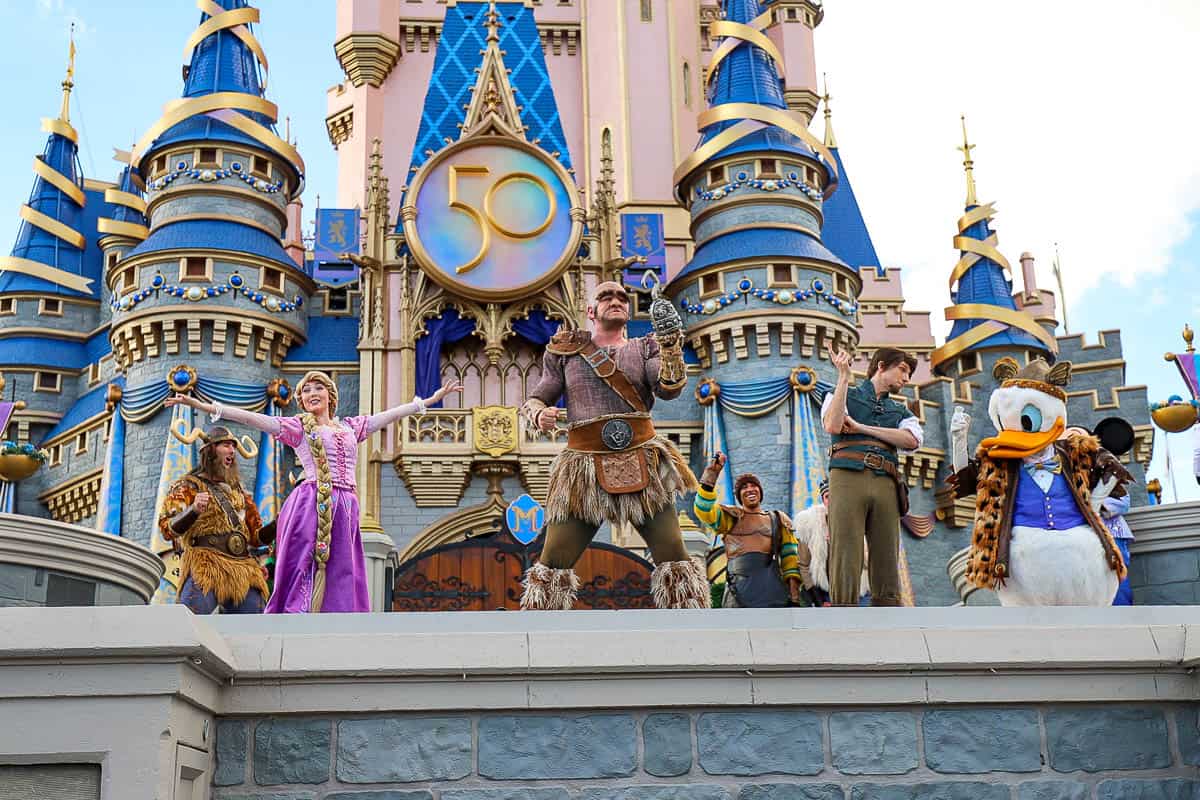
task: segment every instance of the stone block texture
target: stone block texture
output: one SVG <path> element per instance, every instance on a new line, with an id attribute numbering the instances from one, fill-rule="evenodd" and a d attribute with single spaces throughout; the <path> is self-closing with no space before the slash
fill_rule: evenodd
<path id="1" fill-rule="evenodd" d="M 607 712 L 393 714 L 223 718 L 216 722 L 212 800 L 1200 800 L 1200 705 L 1163 703 L 880 708 L 860 707 L 814 711 L 798 708 L 707 710 L 698 707 L 661 710 L 617 709 Z"/>

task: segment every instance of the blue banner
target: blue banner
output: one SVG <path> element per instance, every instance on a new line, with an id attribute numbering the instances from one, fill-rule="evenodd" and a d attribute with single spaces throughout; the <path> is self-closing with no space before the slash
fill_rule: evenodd
<path id="1" fill-rule="evenodd" d="M 640 271 L 650 268 L 657 269 L 661 275 L 666 266 L 666 253 L 663 215 L 646 213 L 626 213 L 621 215 L 621 239 L 622 257 L 644 257 L 646 262 L 631 268 Z"/>
<path id="2" fill-rule="evenodd" d="M 336 286 L 352 283 L 358 279 L 358 267 L 342 256 L 360 253 L 359 228 L 359 209 L 316 209 L 316 228 L 314 245 L 313 278 L 320 283 Z"/>

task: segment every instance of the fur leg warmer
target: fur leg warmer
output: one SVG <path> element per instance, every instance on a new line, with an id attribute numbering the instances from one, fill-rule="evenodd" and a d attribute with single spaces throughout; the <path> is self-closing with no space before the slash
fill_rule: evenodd
<path id="1" fill-rule="evenodd" d="M 651 574 L 651 590 L 655 605 L 659 609 L 711 608 L 711 590 L 707 580 L 706 571 L 700 563 L 694 560 L 685 561 L 668 561 L 657 565 Z"/>
<path id="2" fill-rule="evenodd" d="M 521 599 L 521 610 L 570 610 L 574 605 L 581 582 L 574 569 L 555 569 L 536 562 L 527 572 L 523 583 L 524 589 Z"/>

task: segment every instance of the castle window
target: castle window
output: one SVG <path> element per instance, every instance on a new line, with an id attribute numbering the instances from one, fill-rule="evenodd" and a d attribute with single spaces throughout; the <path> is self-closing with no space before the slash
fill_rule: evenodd
<path id="1" fill-rule="evenodd" d="M 773 177 L 779 177 L 777 161 L 773 159 L 761 159 L 759 162 L 759 175 L 764 177 L 768 176 Z"/>
<path id="2" fill-rule="evenodd" d="M 106 261 L 107 267 L 110 270 L 116 267 L 119 260 L 119 253 L 113 252 L 108 254 Z"/>
<path id="3" fill-rule="evenodd" d="M 682 68 L 683 97 L 685 106 L 690 108 L 692 103 L 692 96 L 690 70 L 690 65 L 684 61 Z"/>
<path id="4" fill-rule="evenodd" d="M 786 11 L 787 19 L 790 21 L 796 21 L 797 17 L 797 12 L 795 8 L 788 8 Z"/>
<path id="5" fill-rule="evenodd" d="M 252 172 L 257 175 L 265 178 L 270 176 L 270 164 L 268 160 L 261 156 L 256 155 L 252 157 Z"/>
<path id="6" fill-rule="evenodd" d="M 772 264 L 769 269 L 769 286 L 774 287 L 793 287 L 797 285 L 792 264 Z"/>
<path id="7" fill-rule="evenodd" d="M 849 279 L 843 275 L 834 275 L 834 293 L 843 296 L 849 296 Z"/>
<path id="8" fill-rule="evenodd" d="M 282 270 L 267 267 L 263 267 L 261 273 L 261 287 L 263 290 L 282 295 L 284 291 L 284 276 Z"/>
<path id="9" fill-rule="evenodd" d="M 710 169 L 708 173 L 708 182 L 710 186 L 722 184 L 726 181 L 726 172 L 724 166 Z"/>
<path id="10" fill-rule="evenodd" d="M 218 150 L 215 148 L 200 148 L 199 153 L 198 162 L 197 166 L 221 166 L 218 157 Z"/>
<path id="11" fill-rule="evenodd" d="M 133 292 L 138 288 L 137 284 L 138 280 L 138 269 L 135 267 L 129 267 L 121 272 L 114 288 L 121 296 Z"/>
<path id="12" fill-rule="evenodd" d="M 88 452 L 88 433 L 85 431 L 78 434 L 75 440 L 75 451 L 76 455 Z"/>
<path id="13" fill-rule="evenodd" d="M 701 277 L 701 297 L 707 297 L 721 293 L 722 289 L 722 282 L 720 273 L 710 273 Z"/>
<path id="14" fill-rule="evenodd" d="M 35 392 L 47 392 L 56 393 L 61 392 L 61 374 L 54 372 L 38 372 L 35 374 L 34 387 Z"/>
<path id="15" fill-rule="evenodd" d="M 157 157 L 153 163 L 152 174 L 156 175 L 165 172 L 167 160 L 165 155 Z"/>
<path id="16" fill-rule="evenodd" d="M 48 466 L 54 467 L 60 465 L 62 461 L 62 446 L 60 443 L 48 448 Z"/>
<path id="17" fill-rule="evenodd" d="M 331 288 L 326 291 L 325 306 L 325 311 L 329 313 L 348 313 L 350 310 L 349 294 L 346 288 Z"/>
<path id="18" fill-rule="evenodd" d="M 100 362 L 94 362 L 88 365 L 88 382 L 89 386 L 99 383 L 101 376 L 101 367 Z"/>
<path id="19" fill-rule="evenodd" d="M 0 298 L 0 315 L 10 315 L 15 313 L 16 309 L 16 302 L 15 298 Z"/>
<path id="20" fill-rule="evenodd" d="M 969 352 L 962 355 L 959 360 L 959 372 L 960 376 L 979 372 L 981 369 L 979 353 L 974 352 Z"/>
<path id="21" fill-rule="evenodd" d="M 211 280 L 212 274 L 212 263 L 211 259 L 200 257 L 187 257 L 180 260 L 180 281 L 204 281 Z"/>
<path id="22" fill-rule="evenodd" d="M 61 299 L 53 298 L 42 298 L 39 302 L 39 315 L 54 316 L 62 316 L 63 312 L 63 305 Z"/>
<path id="23" fill-rule="evenodd" d="M 642 22 L 651 22 L 653 18 L 652 11 L 652 0 L 640 0 L 640 18 Z"/>

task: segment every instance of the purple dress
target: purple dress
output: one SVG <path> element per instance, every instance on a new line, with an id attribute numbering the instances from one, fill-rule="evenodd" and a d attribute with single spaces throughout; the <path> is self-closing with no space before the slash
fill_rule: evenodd
<path id="1" fill-rule="evenodd" d="M 321 427 L 316 430 L 323 442 L 332 478 L 332 527 L 329 559 L 326 565 L 326 587 L 321 612 L 370 612 L 370 600 L 359 523 L 359 508 L 355 479 L 357 445 L 396 419 L 420 409 L 414 402 L 370 417 L 362 416 L 335 419 L 333 427 Z M 227 419 L 264 431 L 295 450 L 306 477 L 288 496 L 279 514 L 277 524 L 275 582 L 265 613 L 307 613 L 311 611 L 314 570 L 313 553 L 317 530 L 315 461 L 300 417 L 272 417 L 219 405 L 212 419 Z"/>

